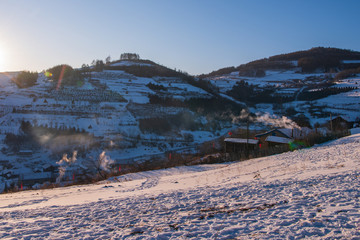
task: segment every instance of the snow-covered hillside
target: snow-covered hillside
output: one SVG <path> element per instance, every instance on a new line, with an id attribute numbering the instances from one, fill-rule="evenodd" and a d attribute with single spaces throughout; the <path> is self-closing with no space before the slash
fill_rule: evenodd
<path id="1" fill-rule="evenodd" d="M 59 87 L 41 73 L 35 85 L 27 88 L 20 88 L 11 80 L 18 73 L 0 73 L 0 150 L 0 192 L 2 192 L 4 183 L 9 187 L 17 183 L 21 179 L 39 179 L 46 175 L 57 174 L 57 162 L 64 153 L 70 154 L 74 151 L 79 152 L 77 162 L 84 166 L 86 161 L 97 158 L 102 151 L 106 149 L 106 154 L 118 164 L 127 164 L 161 155 L 165 156 L 165 151 L 192 150 L 200 143 L 212 139 L 227 132 L 225 128 L 217 132 L 204 129 L 195 129 L 198 131 L 173 131 L 165 135 L 161 135 L 150 132 L 145 132 L 140 129 L 139 120 L 146 118 L 163 118 L 185 112 L 199 122 L 204 120 L 188 110 L 181 107 L 167 107 L 149 103 L 149 94 L 182 100 L 194 97 L 210 98 L 211 94 L 176 77 L 154 77 L 150 78 L 138 77 L 120 70 L 105 70 L 101 72 L 92 72 L 91 77 L 87 76 L 81 85 Z M 42 148 L 30 147 L 25 144 L 18 146 L 13 150 L 4 141 L 7 135 L 11 134 L 20 135 L 20 126 L 24 121 L 38 127 L 47 129 L 47 133 L 43 134 L 38 138 Z M 51 129 L 55 129 L 60 133 L 65 130 L 71 130 L 71 136 L 67 137 L 61 136 L 62 142 L 53 141 Z M 148 84 L 155 86 L 163 86 L 167 91 L 155 91 L 149 88 Z M 20 156 L 19 151 L 30 151 L 32 156 Z M 131 65 L 132 61 L 122 61 L 118 64 Z M 49 173 L 49 167 L 56 169 Z M 90 170 L 86 167 L 79 170 Z"/>
<path id="2" fill-rule="evenodd" d="M 234 72 L 228 75 L 221 76 L 215 77 L 210 78 L 211 82 L 220 88 L 221 91 L 225 92 L 228 90 L 230 90 L 237 81 L 243 80 L 249 83 L 249 84 L 258 85 L 262 87 L 271 86 L 283 86 L 292 85 L 296 81 L 305 81 L 310 78 L 317 77 L 321 77 L 325 74 L 317 73 L 307 73 L 309 74 L 299 73 L 298 69 L 294 70 L 269 70 L 265 72 L 265 76 L 261 77 L 249 77 L 239 76 L 239 72 Z"/>
<path id="3" fill-rule="evenodd" d="M 360 133 L 308 149 L 304 149 L 273 156 L 234 163 L 188 167 L 184 167 L 125 175 L 95 185 L 75 186 L 64 188 L 30 191 L 0 195 L 0 238 L 5 239 L 111 239 L 286 239 L 308 238 L 313 239 L 360 239 L 360 180 Z"/>
<path id="4" fill-rule="evenodd" d="M 281 114 L 285 114 L 284 109 L 289 108 L 294 108 L 299 114 L 303 114 L 308 118 L 311 125 L 318 123 L 322 124 L 330 120 L 330 113 L 333 116 L 340 116 L 350 121 L 354 121 L 360 117 L 358 110 L 360 106 L 359 89 L 354 89 L 350 91 L 336 94 L 326 97 L 314 100 L 298 100 L 298 96 L 307 88 L 311 91 L 315 91 L 327 87 L 321 87 L 327 79 L 335 75 L 328 73 L 302 73 L 296 68 L 292 70 L 269 70 L 265 71 L 265 76 L 259 77 L 249 77 L 239 76 L 239 72 L 232 73 L 206 78 L 213 84 L 219 88 L 220 92 L 224 95 L 236 85 L 240 81 L 244 81 L 249 84 L 256 85 L 256 88 L 262 89 L 266 89 L 270 88 L 274 89 L 274 94 L 280 96 L 293 98 L 293 101 L 284 101 L 280 109 L 274 109 L 272 104 L 259 104 L 251 111 L 267 112 Z M 332 88 L 356 88 L 360 86 L 360 79 L 358 75 L 356 78 L 343 79 L 335 82 Z"/>

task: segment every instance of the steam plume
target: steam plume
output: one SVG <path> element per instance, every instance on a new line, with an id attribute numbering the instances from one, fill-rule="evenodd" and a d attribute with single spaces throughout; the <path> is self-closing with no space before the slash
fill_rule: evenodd
<path id="1" fill-rule="evenodd" d="M 288 128 L 294 128 L 301 129 L 295 122 L 285 116 L 279 117 L 275 115 L 271 115 L 268 113 L 261 115 L 257 113 L 256 121 L 259 122 L 261 122 L 265 124 L 269 124 L 275 126 L 275 127 Z"/>
<path id="2" fill-rule="evenodd" d="M 295 122 L 288 118 L 284 116 L 280 117 L 273 114 L 272 115 L 268 113 L 263 114 L 259 112 L 255 114 L 255 116 L 250 115 L 250 114 L 247 110 L 243 109 L 240 114 L 239 116 L 232 116 L 232 122 L 235 123 L 239 122 L 241 120 L 247 120 L 247 119 L 252 122 L 259 122 L 263 123 L 267 125 L 271 125 L 275 127 L 288 128 L 294 128 L 301 129 Z"/>
<path id="3" fill-rule="evenodd" d="M 110 167 L 114 162 L 110 157 L 105 155 L 105 151 L 104 151 L 99 155 L 99 159 L 98 160 L 100 164 L 100 169 L 104 171 L 108 172 L 110 171 Z"/>
<path id="4" fill-rule="evenodd" d="M 59 170 L 59 175 L 56 180 L 56 183 L 60 183 L 66 172 L 67 167 L 76 161 L 77 159 L 76 160 L 77 155 L 77 151 L 74 151 L 72 157 L 70 158 L 67 157 L 67 154 L 63 154 L 63 156 L 61 160 L 57 162 L 55 162 L 59 165 L 58 172 Z"/>

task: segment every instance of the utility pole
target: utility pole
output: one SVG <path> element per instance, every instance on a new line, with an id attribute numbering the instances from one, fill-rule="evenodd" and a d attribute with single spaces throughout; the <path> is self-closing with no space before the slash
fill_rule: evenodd
<path id="1" fill-rule="evenodd" d="M 247 125 L 246 140 L 247 138 L 246 143 L 246 157 L 248 160 L 249 156 L 249 116 L 247 119 Z"/>
<path id="2" fill-rule="evenodd" d="M 330 122 L 331 134 L 333 131 L 333 126 L 332 119 L 332 115 L 330 112 Z"/>

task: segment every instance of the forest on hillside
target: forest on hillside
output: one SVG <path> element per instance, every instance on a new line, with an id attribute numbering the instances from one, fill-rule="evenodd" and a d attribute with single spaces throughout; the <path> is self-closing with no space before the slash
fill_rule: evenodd
<path id="1" fill-rule="evenodd" d="M 203 78 L 217 76 L 225 74 L 229 74 L 232 72 L 239 71 L 240 75 L 252 77 L 257 76 L 254 72 L 267 70 L 268 69 L 292 69 L 296 66 L 290 62 L 297 61 L 297 66 L 300 67 L 303 72 L 311 72 L 321 68 L 324 72 L 344 70 L 347 67 L 342 64 L 341 60 L 360 60 L 360 52 L 344 49 L 332 48 L 316 47 L 309 50 L 293 52 L 285 54 L 281 54 L 258 60 L 253 61 L 246 64 L 239 65 L 238 67 L 228 67 L 217 70 L 207 74 L 203 74 L 199 76 Z M 260 78 L 261 74 L 259 74 Z"/>

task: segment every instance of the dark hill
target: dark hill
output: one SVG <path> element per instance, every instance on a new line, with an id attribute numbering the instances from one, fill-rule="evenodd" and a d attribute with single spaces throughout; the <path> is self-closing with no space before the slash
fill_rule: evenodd
<path id="1" fill-rule="evenodd" d="M 148 60 L 139 59 L 137 60 L 122 60 L 116 61 L 104 66 L 104 69 L 109 70 L 121 70 L 139 77 L 147 77 L 151 78 L 156 76 L 163 77 L 180 77 L 184 75 L 184 73 L 176 71 L 161 65 L 157 64 L 152 61 Z M 121 63 L 122 61 L 131 62 L 135 63 L 131 65 L 127 65 L 111 66 L 117 63 Z"/>
<path id="2" fill-rule="evenodd" d="M 227 74 L 235 71 L 239 71 L 241 75 L 248 76 L 256 76 L 257 74 L 262 75 L 262 71 L 270 69 L 291 69 L 295 67 L 292 61 L 297 61 L 297 67 L 300 67 L 303 72 L 312 72 L 319 69 L 325 72 L 332 70 L 336 71 L 348 68 L 342 64 L 342 60 L 360 60 L 360 52 L 345 49 L 331 48 L 317 47 L 307 50 L 277 55 L 243 64 L 236 67 L 229 67 L 220 69 L 207 74 L 200 75 L 202 78 Z"/>
<path id="3" fill-rule="evenodd" d="M 320 58 L 318 57 L 327 58 L 335 58 L 339 60 L 356 60 L 360 59 L 360 52 L 349 50 L 343 49 L 333 48 L 315 47 L 317 48 L 312 48 L 309 50 L 293 52 L 294 53 L 283 54 L 277 55 L 270 57 L 269 58 L 270 61 L 290 61 L 299 60 L 302 58 Z"/>

